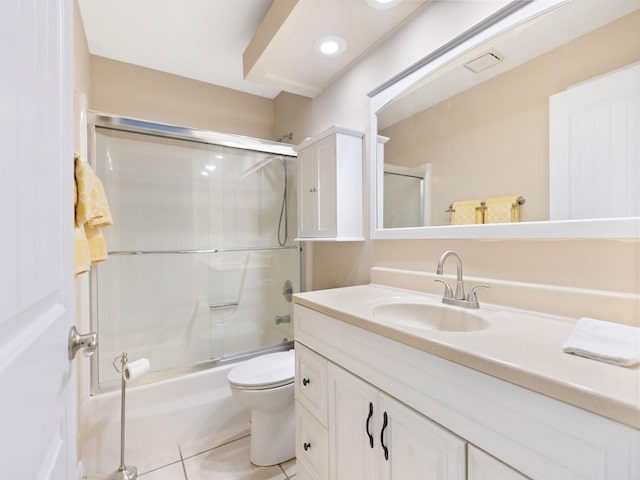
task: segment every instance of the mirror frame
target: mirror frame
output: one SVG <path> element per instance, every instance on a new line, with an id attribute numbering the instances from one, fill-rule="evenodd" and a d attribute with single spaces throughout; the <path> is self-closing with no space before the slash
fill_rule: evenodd
<path id="1" fill-rule="evenodd" d="M 430 226 L 407 228 L 380 228 L 383 222 L 383 158 L 378 158 L 378 133 L 376 113 L 407 89 L 431 73 L 463 53 L 510 29 L 572 1 L 570 0 L 542 0 L 528 2 L 512 1 L 508 5 L 389 80 L 368 94 L 370 101 L 369 167 L 370 177 L 370 234 L 372 239 L 573 239 L 581 238 L 604 239 L 636 239 L 640 237 L 640 217 L 611 218 L 529 222 L 485 225 Z"/>

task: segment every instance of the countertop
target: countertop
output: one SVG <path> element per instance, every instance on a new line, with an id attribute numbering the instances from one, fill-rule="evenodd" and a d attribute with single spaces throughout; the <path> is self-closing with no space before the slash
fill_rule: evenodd
<path id="1" fill-rule="evenodd" d="M 495 305 L 481 303 L 480 309 L 471 311 L 481 315 L 490 323 L 487 329 L 469 332 L 453 332 L 419 329 L 386 323 L 372 314 L 372 308 L 379 304 L 391 302 L 441 303 L 441 297 L 393 287 L 372 284 L 294 294 L 295 303 L 396 341 L 586 410 L 640 430 L 640 367 L 626 368 L 564 353 L 561 347 L 569 337 L 577 319 L 556 316 Z"/>

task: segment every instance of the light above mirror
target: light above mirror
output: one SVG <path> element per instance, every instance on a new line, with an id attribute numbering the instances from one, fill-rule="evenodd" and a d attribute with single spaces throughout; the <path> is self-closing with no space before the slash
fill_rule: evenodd
<path id="1" fill-rule="evenodd" d="M 637 238 L 640 231 L 640 153 L 639 149 L 640 45 L 636 39 L 640 26 L 640 0 L 617 0 L 613 2 L 586 0 L 568 2 L 514 2 L 478 27 L 427 58 L 371 94 L 371 131 L 380 135 L 371 135 L 371 172 L 372 238 Z M 385 184 L 385 165 L 410 169 L 428 168 L 421 187 L 422 196 L 400 195 Z M 413 226 L 392 224 L 390 219 L 404 216 L 390 210 L 390 198 L 398 199 L 400 211 L 422 211 Z"/>

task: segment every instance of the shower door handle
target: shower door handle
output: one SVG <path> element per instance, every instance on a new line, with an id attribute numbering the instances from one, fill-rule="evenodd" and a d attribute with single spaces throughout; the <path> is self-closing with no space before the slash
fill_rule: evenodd
<path id="1" fill-rule="evenodd" d="M 282 323 L 291 323 L 291 316 L 289 315 L 281 315 L 283 316 L 276 315 L 274 319 L 276 325 L 278 325 Z"/>

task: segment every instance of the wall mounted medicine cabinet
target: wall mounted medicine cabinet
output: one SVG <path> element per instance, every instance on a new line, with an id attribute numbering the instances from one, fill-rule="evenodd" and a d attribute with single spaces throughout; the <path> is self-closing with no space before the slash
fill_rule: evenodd
<path id="1" fill-rule="evenodd" d="M 363 241 L 362 166 L 363 161 L 362 150 L 363 134 L 335 126 L 303 141 L 296 149 L 298 153 L 298 241 Z"/>

